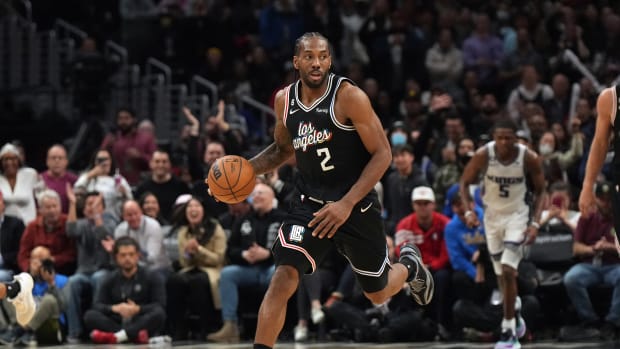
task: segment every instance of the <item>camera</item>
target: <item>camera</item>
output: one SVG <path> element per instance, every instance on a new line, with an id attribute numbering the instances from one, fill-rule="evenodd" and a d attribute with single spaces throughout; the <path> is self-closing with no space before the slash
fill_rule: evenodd
<path id="1" fill-rule="evenodd" d="M 46 259 L 41 261 L 41 269 L 51 274 L 52 273 L 56 270 L 55 269 L 53 261 L 50 259 Z"/>

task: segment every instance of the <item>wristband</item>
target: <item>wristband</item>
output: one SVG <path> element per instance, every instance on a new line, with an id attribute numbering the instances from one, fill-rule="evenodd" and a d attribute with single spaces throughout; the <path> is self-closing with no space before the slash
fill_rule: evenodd
<path id="1" fill-rule="evenodd" d="M 537 222 L 531 222 L 530 225 L 531 226 L 535 227 L 536 229 L 540 229 L 540 224 Z"/>
<path id="2" fill-rule="evenodd" d="M 469 216 L 473 215 L 473 212 L 470 210 L 469 210 L 465 212 L 464 215 L 466 218 L 469 218 Z"/>

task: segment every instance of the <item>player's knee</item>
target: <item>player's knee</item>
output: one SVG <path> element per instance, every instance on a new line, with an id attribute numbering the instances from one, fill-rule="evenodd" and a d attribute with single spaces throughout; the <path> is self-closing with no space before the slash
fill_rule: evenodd
<path id="1" fill-rule="evenodd" d="M 502 267 L 502 276 L 505 278 L 511 279 L 516 277 L 516 269 L 511 266 L 506 264 L 502 264 L 501 269 Z"/>
<path id="2" fill-rule="evenodd" d="M 271 292 L 274 292 L 286 294 L 290 296 L 294 293 L 298 286 L 299 280 L 299 273 L 296 268 L 286 265 L 282 265 L 277 267 L 272 278 L 270 289 Z"/>

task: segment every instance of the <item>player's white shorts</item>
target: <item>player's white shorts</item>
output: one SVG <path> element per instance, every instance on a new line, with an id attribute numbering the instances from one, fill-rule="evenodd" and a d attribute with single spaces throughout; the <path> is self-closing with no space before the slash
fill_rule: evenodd
<path id="1" fill-rule="evenodd" d="M 527 228 L 529 220 L 529 206 L 517 211 L 517 212 L 506 214 L 492 212 L 490 209 L 485 210 L 484 219 L 484 224 L 487 246 L 492 259 L 495 272 L 498 276 L 502 273 L 501 269 L 501 265 L 508 265 L 516 270 L 523 256 L 522 244 L 525 242 L 525 232 Z"/>

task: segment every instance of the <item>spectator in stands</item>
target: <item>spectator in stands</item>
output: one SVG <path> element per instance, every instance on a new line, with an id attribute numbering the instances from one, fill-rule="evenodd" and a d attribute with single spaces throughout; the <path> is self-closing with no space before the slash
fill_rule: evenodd
<path id="1" fill-rule="evenodd" d="M 106 150 L 111 154 L 121 173 L 127 180 L 130 185 L 136 185 L 140 180 L 141 173 L 147 170 L 149 162 L 156 147 L 155 140 L 151 134 L 147 132 L 139 132 L 137 129 L 137 119 L 134 111 L 127 108 L 122 108 L 117 112 L 116 119 L 116 131 L 108 133 L 101 144 L 101 148 Z"/>
<path id="2" fill-rule="evenodd" d="M 225 266 L 221 273 L 219 288 L 221 294 L 223 327 L 218 331 L 207 336 L 208 341 L 221 342 L 232 342 L 239 341 L 239 331 L 237 321 L 237 310 L 239 299 L 239 288 L 253 287 L 265 291 L 275 270 L 272 254 L 270 248 L 277 238 L 278 230 L 285 216 L 284 212 L 274 208 L 273 204 L 275 196 L 273 189 L 269 185 L 258 183 L 251 195 L 252 201 L 252 211 L 236 223 L 228 240 L 227 255 L 230 265 Z"/>
<path id="3" fill-rule="evenodd" d="M 170 262 L 165 250 L 163 242 L 164 236 L 160 224 L 154 219 L 143 214 L 141 209 L 139 203 L 133 200 L 128 200 L 123 205 L 122 215 L 123 221 L 118 225 L 114 231 L 114 239 L 124 236 L 128 236 L 138 241 L 140 250 L 139 261 L 141 267 L 161 272 L 165 275 L 169 270 L 170 266 Z"/>
<path id="4" fill-rule="evenodd" d="M 296 1 L 288 0 L 280 0 L 273 2 L 266 6 L 260 11 L 259 18 L 259 24 L 260 44 L 271 54 L 273 59 L 277 61 L 282 61 L 286 58 L 288 53 L 292 51 L 295 43 L 295 39 L 302 35 L 304 30 L 303 21 L 303 17 Z"/>
<path id="5" fill-rule="evenodd" d="M 435 294 L 430 306 L 431 318 L 440 325 L 440 335 L 445 338 L 449 336 L 447 332 L 450 327 L 450 311 L 451 307 L 450 292 L 450 280 L 451 276 L 448 253 L 444 237 L 445 226 L 449 223 L 449 218 L 435 211 L 435 196 L 433 190 L 426 186 L 419 186 L 412 190 L 411 201 L 414 213 L 408 215 L 398 222 L 394 239 L 397 252 L 404 245 L 408 243 L 415 243 L 419 248 L 423 257 L 423 262 L 430 268 L 435 284 Z"/>
<path id="6" fill-rule="evenodd" d="M 39 194 L 39 216 L 27 225 L 20 241 L 18 260 L 19 266 L 22 271 L 27 271 L 30 261 L 30 254 L 33 249 L 38 246 L 43 246 L 49 249 L 51 253 L 51 258 L 54 263 L 56 271 L 65 275 L 71 275 L 75 269 L 76 254 L 75 241 L 66 235 L 66 224 L 67 216 L 61 213 L 60 200 L 59 194 L 49 188 Z"/>
<path id="7" fill-rule="evenodd" d="M 513 89 L 518 87 L 524 66 L 529 65 L 535 67 L 538 72 L 543 73 L 544 71 L 544 62 L 542 56 L 536 51 L 532 45 L 529 31 L 527 27 L 519 27 L 517 31 L 517 47 L 516 51 L 504 56 L 501 65 L 499 74 L 500 80 L 508 90 L 505 92 L 509 92 Z"/>
<path id="8" fill-rule="evenodd" d="M 569 119 L 572 102 L 571 84 L 568 78 L 564 74 L 558 73 L 553 76 L 551 87 L 553 93 L 553 97 L 543 102 L 542 105 L 545 111 L 545 116 L 550 123 L 555 122 L 567 123 Z"/>
<path id="9" fill-rule="evenodd" d="M 4 310 L 8 313 L 11 320 L 11 328 L 0 336 L 0 343 L 30 347 L 39 345 L 57 345 L 62 343 L 62 327 L 66 322 L 63 314 L 66 304 L 66 299 L 63 292 L 68 279 L 65 275 L 60 274 L 55 271 L 52 260 L 52 255 L 49 249 L 43 246 L 36 246 L 30 253 L 28 272 L 32 275 L 35 282 L 32 291 L 37 303 L 37 308 L 33 317 L 25 327 L 20 325 L 15 321 L 14 308 L 4 306 Z"/>
<path id="10" fill-rule="evenodd" d="M 96 191 L 102 194 L 105 202 L 106 211 L 110 212 L 118 217 L 120 214 L 120 208 L 124 200 L 133 198 L 130 186 L 126 179 L 115 170 L 114 166 L 114 162 L 110 155 L 110 152 L 106 150 L 98 150 L 92 161 L 90 169 L 79 177 L 75 184 L 75 187 L 82 187 L 88 192 Z"/>
<path id="11" fill-rule="evenodd" d="M 554 133 L 550 131 L 546 131 L 539 140 L 538 152 L 541 156 L 543 163 L 543 168 L 547 182 L 551 184 L 557 181 L 566 181 L 568 178 L 567 170 L 581 159 L 583 152 L 583 139 L 580 134 L 576 134 L 571 137 L 571 147 L 566 151 L 562 151 L 558 149 L 558 143 Z"/>
<path id="12" fill-rule="evenodd" d="M 114 259 L 118 267 L 105 278 L 96 292 L 97 296 L 91 309 L 87 311 L 84 317 L 85 327 L 92 330 L 90 336 L 94 343 L 101 344 L 112 344 L 130 341 L 140 344 L 148 344 L 149 336 L 157 335 L 164 327 L 166 315 L 165 311 L 166 297 L 165 286 L 161 277 L 155 273 L 139 266 L 140 252 L 140 247 L 137 241 L 130 237 L 126 236 L 117 239 L 114 244 L 113 253 Z"/>
<path id="13" fill-rule="evenodd" d="M 62 212 L 66 214 L 68 212 L 69 204 L 66 191 L 67 185 L 68 183 L 71 187 L 74 185 L 78 178 L 75 174 L 67 170 L 68 162 L 66 150 L 61 144 L 55 144 L 48 149 L 46 162 L 47 168 L 46 172 L 41 173 L 41 177 L 46 187 L 55 191 L 58 193 L 61 199 L 62 207 Z"/>
<path id="14" fill-rule="evenodd" d="M 171 163 L 169 155 L 167 151 L 159 149 L 154 152 L 152 156 L 149 164 L 151 171 L 151 176 L 140 183 L 137 188 L 135 194 L 139 199 L 144 193 L 149 192 L 155 195 L 159 204 L 161 217 L 167 221 L 170 221 L 172 213 L 172 207 L 177 197 L 182 194 L 186 194 L 190 192 L 189 187 L 171 172 Z"/>
<path id="15" fill-rule="evenodd" d="M 504 107 L 499 105 L 496 94 L 492 91 L 480 91 L 480 100 L 478 113 L 473 115 L 471 119 L 471 126 L 472 136 L 479 138 L 482 134 L 491 134 L 492 126 L 499 120 L 506 117 L 506 112 Z"/>
<path id="16" fill-rule="evenodd" d="M 412 212 L 410 194 L 415 187 L 429 185 L 420 170 L 414 163 L 414 159 L 413 150 L 410 145 L 403 144 L 394 146 L 392 151 L 393 157 L 393 164 L 394 170 L 387 177 L 385 183 L 385 199 L 384 197 L 385 208 L 387 212 L 386 229 L 390 235 L 393 235 L 396 224 L 403 218 Z"/>
<path id="17" fill-rule="evenodd" d="M 564 283 L 569 297 L 584 327 L 594 326 L 599 327 L 599 318 L 594 310 L 588 294 L 588 288 L 600 285 L 607 285 L 614 288 L 611 304 L 600 334 L 609 339 L 614 337 L 620 327 L 620 292 L 618 288 L 620 284 L 620 259 L 614 242 L 616 237 L 612 231 L 613 224 L 612 195 L 617 195 L 612 182 L 599 182 L 595 188 L 597 209 L 588 216 L 580 216 L 575 233 L 573 249 L 575 255 L 580 258 L 580 263 L 573 266 L 564 276 Z"/>
<path id="18" fill-rule="evenodd" d="M 426 58 L 426 67 L 429 71 L 429 76 L 432 82 L 446 89 L 455 88 L 461 76 L 463 68 L 463 60 L 461 51 L 454 45 L 452 31 L 448 27 L 440 30 L 437 41 L 432 48 L 427 51 Z"/>
<path id="19" fill-rule="evenodd" d="M 571 203 L 570 186 L 565 182 L 559 181 L 550 185 L 549 190 L 549 196 L 547 208 L 542 211 L 540 223 L 541 227 L 541 232 L 547 226 L 556 233 L 560 230 L 568 230 L 571 234 L 575 232 L 581 215 L 579 211 L 571 210 L 570 207 Z"/>
<path id="20" fill-rule="evenodd" d="M 5 205 L 2 192 L 0 190 L 0 282 L 12 281 L 13 275 L 17 275 L 20 271 L 17 261 L 20 240 L 25 228 L 24 223 L 18 218 L 5 214 Z"/>
<path id="21" fill-rule="evenodd" d="M 38 183 L 38 176 L 36 170 L 28 167 L 24 167 L 18 149 L 10 143 L 6 143 L 0 150 L 0 191 L 2 191 L 6 207 L 6 213 L 19 218 L 27 225 L 36 218 L 36 206 L 35 202 L 34 191 Z"/>
<path id="22" fill-rule="evenodd" d="M 188 313 L 198 314 L 202 327 L 199 339 L 204 340 L 208 327 L 219 324 L 220 316 L 218 312 L 221 307 L 220 296 L 218 286 L 225 258 L 227 239 L 223 229 L 216 219 L 209 216 L 198 199 L 193 197 L 182 208 L 183 215 L 182 224 L 178 231 L 178 240 L 179 260 L 182 268 L 179 272 L 171 274 L 167 283 L 168 305 L 168 313 L 174 340 L 184 339 L 187 337 L 188 323 Z"/>
<path id="23" fill-rule="evenodd" d="M 168 224 L 169 221 L 165 219 L 161 216 L 160 205 L 157 197 L 152 192 L 147 191 L 140 196 L 138 201 L 143 212 L 147 216 L 157 220 L 159 224 L 163 226 Z"/>
<path id="24" fill-rule="evenodd" d="M 74 59 L 71 63 L 71 74 L 64 75 L 71 78 L 72 82 L 74 103 L 78 108 L 83 119 L 96 119 L 103 116 L 102 113 L 104 109 L 104 98 L 107 88 L 106 83 L 111 71 L 111 66 L 102 53 L 98 52 L 96 40 L 91 37 L 87 37 L 82 40 L 81 45 L 77 51 Z"/>
<path id="25" fill-rule="evenodd" d="M 78 343 L 82 335 L 83 302 L 86 298 L 86 291 L 90 290 L 89 297 L 86 304 L 90 304 L 92 299 L 96 298 L 95 292 L 112 267 L 110 258 L 113 242 L 113 233 L 117 222 L 114 216 L 104 210 L 105 204 L 101 194 L 97 192 L 90 192 L 86 194 L 83 212 L 84 218 L 77 219 L 76 198 L 71 189 L 67 190 L 70 206 L 67 219 L 66 234 L 71 238 L 75 239 L 77 247 L 77 269 L 75 274 L 70 277 L 66 290 L 68 305 L 67 309 L 68 325 L 68 343 L 73 344 Z"/>
<path id="26" fill-rule="evenodd" d="M 246 200 L 242 201 L 242 202 L 234 204 L 228 204 L 228 210 L 224 213 L 219 216 L 218 220 L 226 233 L 228 238 L 231 234 L 231 228 L 235 225 L 237 221 L 241 219 L 249 213 L 251 209 L 250 203 Z"/>
<path id="27" fill-rule="evenodd" d="M 463 55 L 464 65 L 466 69 L 473 69 L 478 77 L 480 82 L 484 86 L 494 86 L 497 82 L 497 70 L 503 57 L 503 45 L 501 40 L 491 32 L 489 16 L 483 12 L 475 15 L 474 23 L 475 29 L 471 34 L 463 43 Z"/>
<path id="28" fill-rule="evenodd" d="M 465 137 L 458 142 L 456 153 L 455 161 L 449 162 L 446 163 L 437 170 L 433 187 L 435 193 L 436 201 L 441 204 L 445 202 L 447 190 L 455 183 L 458 182 L 465 166 L 472 156 L 475 150 L 475 145 L 472 139 Z"/>
<path id="29" fill-rule="evenodd" d="M 553 91 L 549 85 L 539 82 L 539 74 L 536 67 L 533 65 L 524 65 L 522 69 L 521 82 L 519 86 L 512 90 L 509 96 L 507 104 L 507 110 L 511 118 L 520 125 L 524 121 L 522 115 L 524 106 L 528 103 L 535 103 L 542 107 L 544 102 L 553 98 Z"/>

